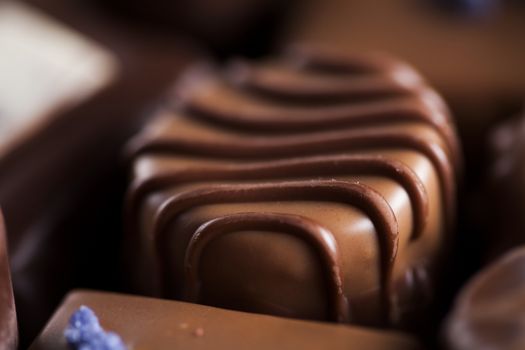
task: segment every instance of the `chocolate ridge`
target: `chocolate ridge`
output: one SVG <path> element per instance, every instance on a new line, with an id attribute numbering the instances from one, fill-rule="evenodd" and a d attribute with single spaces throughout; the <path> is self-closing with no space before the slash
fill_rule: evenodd
<path id="1" fill-rule="evenodd" d="M 235 180 L 239 179 L 248 180 L 281 178 L 285 176 L 303 176 L 307 174 L 311 176 L 323 176 L 339 174 L 380 176 L 389 178 L 402 185 L 410 198 L 413 210 L 413 229 L 410 240 L 416 240 L 422 233 L 425 227 L 428 210 L 428 197 L 423 184 L 414 172 L 403 162 L 386 158 L 381 156 L 365 155 L 340 155 L 336 156 L 298 158 L 246 164 L 203 166 L 175 170 L 168 172 L 158 173 L 147 178 L 137 178 L 131 185 L 127 198 L 128 208 L 126 217 L 131 218 L 136 217 L 138 203 L 147 193 L 189 182 L 229 180 Z"/>
<path id="2" fill-rule="evenodd" d="M 219 217 L 206 222 L 197 229 L 190 240 L 186 253 L 184 266 L 185 272 L 185 294 L 186 300 L 198 303 L 200 285 L 198 275 L 200 258 L 205 247 L 210 241 L 228 233 L 247 230 L 276 231 L 287 233 L 305 241 L 315 248 L 327 277 L 327 287 L 330 297 L 330 317 L 336 322 L 350 323 L 351 317 L 348 302 L 343 290 L 343 280 L 341 276 L 341 260 L 338 250 L 338 246 L 332 233 L 326 228 L 303 216 L 264 212 L 266 213 L 240 213 Z"/>
<path id="3" fill-rule="evenodd" d="M 410 66 L 384 53 L 369 53 L 365 55 L 345 52 L 327 47 L 305 43 L 291 45 L 284 49 L 283 54 L 288 63 L 300 69 L 308 69 L 341 73 L 368 73 L 387 72 L 399 67 L 410 67 Z"/>
<path id="4" fill-rule="evenodd" d="M 307 130 L 332 129 L 354 126 L 365 126 L 371 124 L 380 124 L 396 122 L 421 122 L 430 126 L 442 136 L 450 151 L 455 164 L 459 163 L 458 156 L 458 145 L 448 119 L 443 111 L 438 108 L 433 108 L 422 102 L 420 98 L 416 96 L 397 99 L 388 99 L 384 101 L 375 101 L 334 106 L 333 107 L 301 108 L 286 107 L 269 110 L 258 108 L 221 109 L 219 105 L 207 105 L 199 101 L 194 101 L 189 96 L 183 97 L 179 95 L 177 102 L 180 107 L 196 118 L 201 118 L 211 122 L 238 128 L 252 130 L 277 131 L 281 132 L 293 130 L 294 132 Z"/>
<path id="5" fill-rule="evenodd" d="M 385 121 L 391 114 L 405 116 L 395 121 L 397 122 L 412 119 L 426 121 L 442 135 L 451 150 L 455 165 L 460 168 L 461 162 L 460 147 L 454 130 L 449 111 L 444 102 L 434 90 L 427 86 L 420 76 L 411 68 L 402 64 L 394 64 L 390 71 L 382 74 L 372 74 L 363 76 L 343 75 L 335 85 L 332 77 L 330 83 L 322 82 L 323 78 L 316 78 L 315 82 L 307 78 L 300 80 L 276 78 L 271 74 L 272 68 L 266 68 L 240 61 L 235 61 L 228 70 L 227 77 L 237 86 L 246 90 L 272 98 L 281 100 L 299 102 L 303 105 L 322 102 L 335 104 L 342 99 L 353 102 L 342 108 L 366 109 L 367 105 L 382 104 L 385 109 L 392 108 L 392 111 L 385 112 Z M 322 115 L 320 125 L 314 125 L 316 129 L 345 124 L 343 120 L 328 120 L 326 125 Z M 374 123 L 383 122 L 376 117 L 367 122 Z M 295 125 L 296 129 L 307 128 L 307 125 Z M 367 102 L 359 107 L 358 102 Z M 312 122 L 306 119 L 304 124 Z M 356 119 L 356 124 L 361 123 Z M 370 117 L 365 115 L 363 119 Z"/>
<path id="6" fill-rule="evenodd" d="M 230 141 L 228 143 L 206 142 L 202 140 L 160 139 L 137 138 L 129 150 L 136 155 L 147 152 L 170 153 L 178 152 L 199 155 L 238 158 L 246 158 L 277 157 L 296 156 L 300 154 L 308 154 L 309 152 L 347 151 L 364 148 L 387 148 L 392 147 L 413 149 L 425 155 L 435 167 L 440 179 L 443 199 L 443 207 L 446 213 L 447 226 L 451 227 L 455 216 L 455 200 L 454 171 L 448 159 L 448 155 L 437 144 L 431 143 L 417 135 L 409 135 L 402 131 L 388 130 L 371 129 L 352 130 L 322 135 L 307 135 L 273 138 L 273 142 L 264 141 L 258 143 L 256 139 L 250 139 Z"/>
<path id="7" fill-rule="evenodd" d="M 289 67 L 279 67 L 282 71 L 275 72 L 275 68 L 257 65 L 245 60 L 235 60 L 229 64 L 226 70 L 226 78 L 236 86 L 241 87 L 253 92 L 275 98 L 284 98 L 307 104 L 313 102 L 328 102 L 348 100 L 354 101 L 370 99 L 378 99 L 387 97 L 408 95 L 412 93 L 418 94 L 418 90 L 426 88 L 420 76 L 411 69 L 406 74 L 412 74 L 410 81 L 402 81 L 396 76 L 404 73 L 400 68 L 384 74 L 375 73 L 362 76 L 310 77 L 289 76 L 283 75 Z"/>
<path id="8" fill-rule="evenodd" d="M 276 200 L 287 201 L 311 199 L 317 201 L 338 201 L 356 207 L 368 215 L 374 226 L 379 240 L 380 252 L 381 282 L 383 294 L 383 302 L 386 311 L 383 315 L 389 315 L 389 284 L 392 266 L 398 249 L 398 229 L 397 220 L 388 202 L 375 190 L 360 183 L 334 180 L 328 181 L 317 180 L 315 181 L 295 181 L 267 184 L 245 185 L 216 185 L 201 189 L 182 192 L 171 197 L 160 206 L 156 213 L 151 237 L 156 246 L 157 268 L 161 290 L 166 290 L 164 279 L 166 275 L 164 269 L 167 264 L 167 256 L 163 253 L 166 239 L 166 227 L 173 218 L 182 212 L 196 206 L 223 203 L 237 203 L 245 201 L 269 201 Z"/>

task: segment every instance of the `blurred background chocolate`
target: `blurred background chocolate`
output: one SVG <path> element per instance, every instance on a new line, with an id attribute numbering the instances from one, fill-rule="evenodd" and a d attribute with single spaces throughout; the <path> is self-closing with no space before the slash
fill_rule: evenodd
<path id="1" fill-rule="evenodd" d="M 363 350 L 414 350 L 422 348 L 415 339 L 406 334 L 315 322 L 308 322 L 226 310 L 194 304 L 119 294 L 90 291 L 73 291 L 65 299 L 45 328 L 29 349 L 34 350 L 68 350 L 63 333 L 71 314 L 84 304 L 94 310 L 104 328 L 118 333 L 124 342 L 131 349 L 152 349 L 161 350 L 182 349 L 186 350 L 275 349 L 287 350 L 298 349 L 311 350 L 324 348 L 333 350 L 346 349 L 351 345 Z"/>
<path id="2" fill-rule="evenodd" d="M 487 152 L 489 160 L 485 176 L 484 188 L 482 194 L 484 201 L 484 206 L 477 208 L 484 234 L 478 238 L 483 243 L 483 261 L 490 261 L 516 246 L 525 244 L 525 112 L 522 112 L 497 125 L 492 129 L 488 139 Z"/>
<path id="3" fill-rule="evenodd" d="M 100 5 L 110 10 L 115 14 L 139 25 L 144 26 L 168 33 L 184 33 L 204 43 L 218 55 L 223 56 L 239 53 L 252 56 L 266 53 L 272 45 L 276 34 L 280 31 L 284 21 L 299 1 L 295 0 L 285 1 L 271 0 L 150 0 L 97 0 Z"/>
<path id="4" fill-rule="evenodd" d="M 17 346 L 18 334 L 16 312 L 11 281 L 9 264 L 7 250 L 7 242 L 2 213 L 0 212 L 0 350 L 14 350 Z"/>
<path id="5" fill-rule="evenodd" d="M 480 271 L 460 292 L 445 328 L 445 342 L 449 350 L 471 350 L 484 349 L 515 350 L 525 348 L 525 325 L 523 321 L 525 313 L 525 245 L 512 250 L 487 267 Z"/>
<path id="6" fill-rule="evenodd" d="M 120 154 L 123 142 L 141 125 L 145 110 L 187 62 L 198 55 L 200 50 L 176 36 L 164 37 L 119 21 L 90 3 L 77 1 L 36 0 L 28 2 L 0 2 L 0 68 L 2 79 L 0 98 L 1 149 L 0 164 L 0 202 L 3 207 L 8 230 L 12 273 L 23 344 L 33 337 L 65 292 L 75 285 L 94 285 L 112 288 L 118 279 L 116 259 L 120 228 L 120 199 L 124 190 L 125 177 L 121 169 Z"/>

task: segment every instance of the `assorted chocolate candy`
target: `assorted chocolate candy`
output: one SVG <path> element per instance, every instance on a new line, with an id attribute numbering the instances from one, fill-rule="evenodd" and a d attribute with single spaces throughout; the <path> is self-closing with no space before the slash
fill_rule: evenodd
<path id="1" fill-rule="evenodd" d="M 273 0 L 154 1 L 28 0 L 0 2 L 0 201 L 6 224 L 0 214 L 0 350 L 29 349 L 135 350 L 142 349 L 349 349 L 518 349 L 525 348 L 523 294 L 525 263 L 523 204 L 525 117 L 515 111 L 525 95 L 524 48 L 520 43 L 525 8 L 516 1 L 401 1 L 395 2 L 319 1 L 279 3 Z M 233 52 L 275 54 L 251 59 L 231 58 Z M 204 54 L 199 45 L 228 61 L 219 63 Z M 288 48 L 278 54 L 269 46 L 276 43 Z M 288 26 L 277 39 L 272 36 L 284 22 Z M 288 45 L 297 40 L 317 43 Z M 462 140 L 457 139 L 456 118 Z M 461 143 L 467 144 L 464 160 Z"/>

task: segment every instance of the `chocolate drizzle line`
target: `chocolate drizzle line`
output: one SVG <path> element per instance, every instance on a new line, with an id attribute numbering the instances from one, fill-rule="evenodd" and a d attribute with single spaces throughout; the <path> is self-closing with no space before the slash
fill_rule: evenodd
<path id="1" fill-rule="evenodd" d="M 168 139 L 139 140 L 135 148 L 136 154 L 148 152 L 165 153 L 171 154 L 176 153 L 230 158 L 237 159 L 257 159 L 263 157 L 283 158 L 301 155 L 307 155 L 340 151 L 353 151 L 365 149 L 392 148 L 406 148 L 415 150 L 425 155 L 435 167 L 441 183 L 444 208 L 446 212 L 447 224 L 450 227 L 454 221 L 455 209 L 455 191 L 453 170 L 446 154 L 439 145 L 432 143 L 417 135 L 410 135 L 403 131 L 385 130 L 370 128 L 357 130 L 347 130 L 321 135 L 307 135 L 272 138 L 272 142 L 265 140 L 259 143 L 257 138 L 237 140 L 226 143 L 212 142 L 206 142 L 202 140 Z"/>
<path id="2" fill-rule="evenodd" d="M 239 213 L 215 218 L 201 225 L 193 235 L 186 251 L 185 264 L 185 299 L 192 302 L 199 302 L 200 282 L 198 277 L 200 260 L 203 251 L 209 242 L 219 237 L 232 232 L 251 230 L 272 231 L 284 232 L 305 241 L 315 249 L 326 274 L 329 296 L 330 318 L 337 322 L 350 323 L 349 305 L 343 290 L 343 280 L 341 276 L 341 260 L 336 240 L 330 231 L 305 217 L 294 215 L 271 213 Z"/>
<path id="3" fill-rule="evenodd" d="M 316 181 L 295 181 L 265 184 L 247 185 L 217 185 L 202 189 L 178 193 L 170 198 L 161 205 L 156 214 L 152 238 L 156 246 L 158 260 L 157 269 L 160 279 L 161 289 L 166 291 L 165 280 L 167 276 L 164 270 L 168 263 L 169 257 L 163 253 L 166 245 L 167 226 L 178 215 L 184 211 L 202 205 L 229 203 L 306 200 L 340 202 L 359 208 L 370 218 L 377 232 L 381 255 L 380 264 L 384 307 L 388 310 L 389 290 L 389 284 L 391 269 L 397 253 L 399 236 L 397 221 L 392 209 L 383 197 L 375 190 L 365 185 L 359 183 L 343 181 L 314 180 Z"/>
<path id="4" fill-rule="evenodd" d="M 298 130 L 327 129 L 374 124 L 398 122 L 421 122 L 429 124 L 443 136 L 449 147 L 453 147 L 451 131 L 442 113 L 427 111 L 428 107 L 417 98 L 390 99 L 380 102 L 369 102 L 318 108 L 276 108 L 266 109 L 258 107 L 251 109 L 247 108 L 237 109 L 223 108 L 219 105 L 207 104 L 202 101 L 194 101 L 188 98 L 183 105 L 190 113 L 224 125 L 259 130 L 272 130 L 279 129 Z"/>
<path id="5" fill-rule="evenodd" d="M 267 180 L 288 177 L 352 175 L 378 176 L 390 178 L 403 186 L 410 199 L 413 210 L 413 230 L 411 240 L 417 239 L 424 232 L 428 210 L 428 197 L 423 184 L 414 172 L 402 162 L 385 158 L 381 156 L 367 155 L 331 155 L 329 156 L 302 158 L 228 165 L 203 166 L 179 169 L 155 174 L 146 179 L 140 179 L 132 184 L 127 203 L 131 205 L 127 217 L 134 218 L 137 214 L 137 205 L 147 193 L 179 185 L 183 183 L 204 181 L 259 180 Z"/>
<path id="6" fill-rule="evenodd" d="M 293 67 L 281 67 L 277 70 L 273 67 L 265 67 L 242 60 L 236 60 L 227 69 L 227 79 L 236 86 L 244 88 L 254 93 L 280 99 L 285 98 L 306 105 L 322 102 L 340 102 L 375 100 L 418 93 L 418 90 L 422 89 L 422 82 L 418 75 L 411 71 L 413 79 L 409 82 L 401 81 L 395 75 L 395 71 L 388 74 L 373 73 L 362 76 L 338 76 L 323 77 L 319 76 L 306 78 L 294 72 Z"/>

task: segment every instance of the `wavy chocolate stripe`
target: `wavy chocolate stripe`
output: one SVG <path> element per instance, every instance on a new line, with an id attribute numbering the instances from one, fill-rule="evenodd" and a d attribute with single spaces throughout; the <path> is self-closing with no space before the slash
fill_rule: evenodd
<path id="1" fill-rule="evenodd" d="M 410 97 L 380 101 L 365 102 L 314 108 L 302 107 L 289 107 L 245 105 L 239 108 L 206 102 L 201 99 L 196 99 L 189 95 L 178 101 L 179 105 L 193 115 L 215 123 L 252 130 L 278 131 L 282 133 L 283 131 L 326 130 L 357 126 L 391 123 L 412 122 L 422 122 L 432 127 L 443 137 L 452 154 L 453 159 L 457 158 L 458 146 L 448 119 L 443 111 L 438 108 L 432 108 L 417 97 Z"/>
<path id="2" fill-rule="evenodd" d="M 380 247 L 381 282 L 385 307 L 388 310 L 388 295 L 391 271 L 398 250 L 398 227 L 396 218 L 391 208 L 384 198 L 374 189 L 359 183 L 340 181 L 317 180 L 315 181 L 296 181 L 251 185 L 218 185 L 196 190 L 178 193 L 163 203 L 157 211 L 152 236 L 157 251 L 157 270 L 160 277 L 161 289 L 166 290 L 164 277 L 166 278 L 165 266 L 169 266 L 167 259 L 169 258 L 164 252 L 168 224 L 178 215 L 184 211 L 197 206 L 224 203 L 230 203 L 278 201 L 294 201 L 301 200 L 341 202 L 358 208 L 368 216 L 374 225 L 377 234 Z"/>
<path id="3" fill-rule="evenodd" d="M 417 239 L 424 230 L 428 213 L 428 197 L 423 184 L 414 172 L 405 164 L 399 161 L 385 158 L 381 156 L 367 155 L 332 155 L 319 157 L 297 158 L 251 163 L 224 165 L 202 166 L 180 169 L 162 173 L 157 173 L 146 179 L 139 178 L 132 184 L 128 196 L 127 217 L 136 218 L 138 205 L 148 192 L 152 192 L 190 182 L 212 181 L 251 180 L 264 180 L 290 177 L 352 175 L 377 176 L 389 178 L 401 185 L 407 193 L 411 202 L 413 213 L 413 230 L 411 236 L 412 240 Z"/>
<path id="4" fill-rule="evenodd" d="M 285 50 L 283 55 L 288 64 L 297 69 L 322 71 L 332 73 L 354 74 L 387 73 L 399 69 L 409 69 L 415 72 L 410 66 L 384 53 L 370 53 L 366 54 L 350 53 L 319 45 L 297 44 L 289 47 Z"/>
<path id="5" fill-rule="evenodd" d="M 312 135 L 281 137 L 272 138 L 272 141 L 246 138 L 225 143 L 178 139 L 145 139 L 139 140 L 135 143 L 133 152 L 137 154 L 147 152 L 170 153 L 239 159 L 271 159 L 293 157 L 323 153 L 361 150 L 366 149 L 391 148 L 396 149 L 405 148 L 414 150 L 423 154 L 432 162 L 440 179 L 444 208 L 449 229 L 454 221 L 455 211 L 455 177 L 454 170 L 445 152 L 439 145 L 432 143 L 418 135 L 410 135 L 403 131 L 389 130 L 371 129 L 350 130 L 322 135 Z"/>
<path id="6" fill-rule="evenodd" d="M 209 242 L 231 232 L 251 230 L 276 231 L 294 236 L 304 241 L 312 247 L 317 253 L 326 276 L 329 301 L 330 316 L 333 321 L 346 323 L 350 322 L 350 312 L 348 302 L 343 290 L 343 279 L 341 275 L 342 265 L 337 243 L 332 233 L 327 229 L 305 217 L 295 215 L 272 213 L 238 213 L 213 219 L 203 224 L 196 230 L 189 243 L 185 258 L 185 296 L 188 301 L 199 302 L 200 284 L 198 275 L 201 255 Z"/>
<path id="7" fill-rule="evenodd" d="M 399 70 L 386 74 L 371 74 L 355 76 L 335 76 L 310 75 L 292 70 L 288 67 L 269 67 L 253 64 L 247 61 L 237 60 L 228 66 L 226 76 L 234 85 L 252 92 L 273 98 L 290 100 L 308 105 L 321 102 L 327 103 L 355 101 L 377 100 L 392 97 L 419 93 L 421 89 L 426 88 L 417 74 L 412 71 L 403 71 Z"/>

